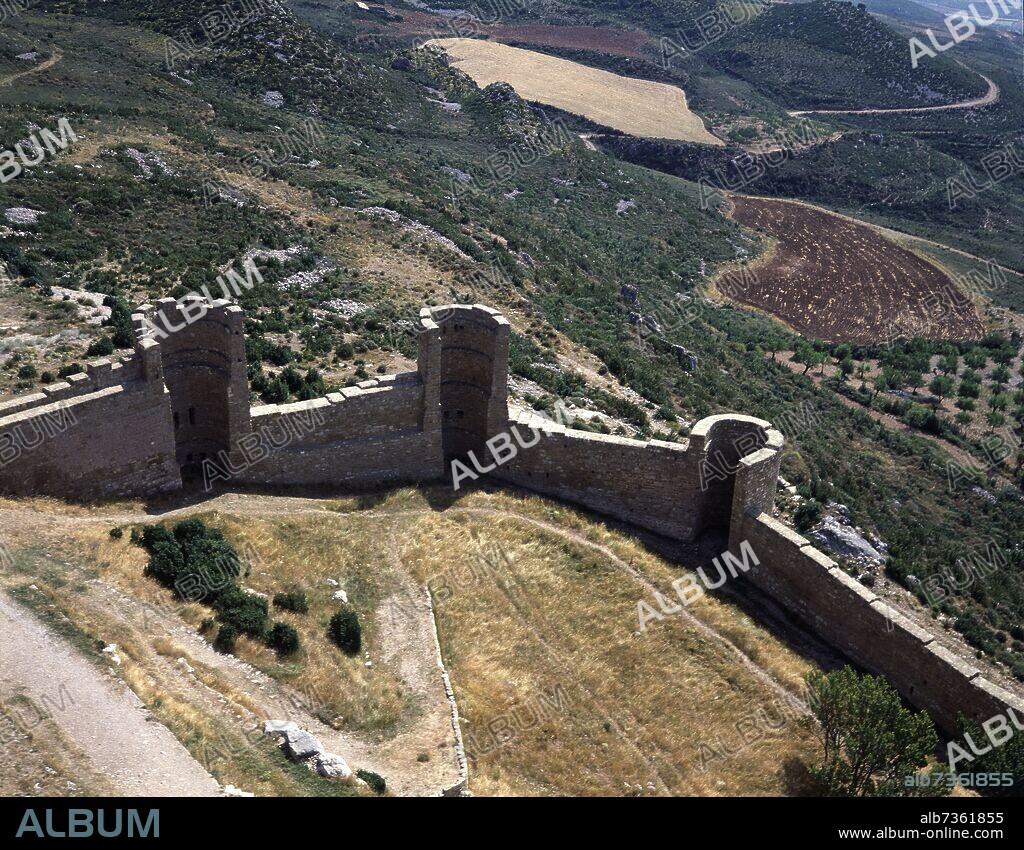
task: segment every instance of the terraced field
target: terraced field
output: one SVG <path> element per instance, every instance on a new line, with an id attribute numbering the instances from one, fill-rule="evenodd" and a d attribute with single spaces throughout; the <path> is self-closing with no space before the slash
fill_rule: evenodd
<path id="1" fill-rule="evenodd" d="M 768 263 L 744 278 L 743 285 L 723 294 L 739 302 L 768 311 L 804 335 L 839 342 L 869 343 L 917 336 L 934 339 L 971 340 L 984 335 L 984 327 L 971 302 L 958 294 L 950 278 L 937 267 L 885 238 L 872 228 L 806 205 L 791 202 L 734 196 L 732 218 L 776 240 L 776 250 Z"/>
<path id="2" fill-rule="evenodd" d="M 722 141 L 710 134 L 699 116 L 690 111 L 684 91 L 676 86 L 622 76 L 555 57 L 494 42 L 468 38 L 434 40 L 428 43 L 442 46 L 451 58 L 453 65 L 468 74 L 481 88 L 498 81 L 508 82 L 523 99 L 552 106 L 585 117 L 602 125 L 638 136 L 721 145 Z"/>

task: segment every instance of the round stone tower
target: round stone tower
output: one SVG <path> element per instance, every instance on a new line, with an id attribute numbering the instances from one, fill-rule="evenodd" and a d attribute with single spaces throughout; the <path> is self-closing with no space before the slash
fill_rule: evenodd
<path id="1" fill-rule="evenodd" d="M 250 431 L 249 397 L 243 329 L 244 315 L 240 308 L 225 301 L 209 302 L 196 296 L 177 303 L 174 299 L 160 299 L 151 318 L 151 332 L 159 341 L 164 380 L 170 394 L 177 459 L 185 478 L 197 472 L 203 460 L 217 458 L 222 451 L 231 454 L 237 451 L 239 439 Z"/>
<path id="2" fill-rule="evenodd" d="M 508 428 L 507 387 L 509 337 L 509 323 L 497 310 L 481 305 L 449 305 L 429 309 L 429 316 L 439 328 L 441 346 L 440 389 L 442 440 L 446 464 L 453 458 L 462 457 L 472 450 L 480 459 L 486 439 Z"/>

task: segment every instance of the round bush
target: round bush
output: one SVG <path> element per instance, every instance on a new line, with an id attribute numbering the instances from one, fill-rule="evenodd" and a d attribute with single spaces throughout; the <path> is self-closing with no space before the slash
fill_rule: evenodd
<path id="1" fill-rule="evenodd" d="M 355 610 L 345 607 L 331 618 L 329 629 L 329 637 L 340 649 L 349 654 L 358 653 L 361 647 L 361 627 Z"/>
<path id="2" fill-rule="evenodd" d="M 273 601 L 274 606 L 279 608 L 297 613 L 304 614 L 308 612 L 308 602 L 305 593 L 298 591 L 293 591 L 285 593 L 279 593 L 274 596 Z"/>
<path id="3" fill-rule="evenodd" d="M 386 790 L 386 780 L 377 773 L 363 769 L 359 769 L 356 774 L 358 778 L 366 782 L 373 791 L 378 794 L 383 794 Z"/>
<path id="4" fill-rule="evenodd" d="M 268 614 L 267 600 L 246 593 L 235 586 L 219 594 L 213 603 L 224 623 L 234 626 L 239 632 L 258 638 L 266 634 Z"/>
<path id="5" fill-rule="evenodd" d="M 225 653 L 233 653 L 235 648 L 235 644 L 238 637 L 238 630 L 233 626 L 229 624 L 224 624 L 219 629 L 214 642 L 214 647 L 218 652 Z"/>
<path id="6" fill-rule="evenodd" d="M 272 628 L 269 639 L 269 646 L 282 655 L 289 655 L 294 653 L 299 649 L 300 641 L 297 631 L 289 624 L 281 622 L 276 622 Z"/>

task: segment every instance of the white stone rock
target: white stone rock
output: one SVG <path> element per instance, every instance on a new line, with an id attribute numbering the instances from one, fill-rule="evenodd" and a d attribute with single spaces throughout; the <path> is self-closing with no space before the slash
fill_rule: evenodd
<path id="1" fill-rule="evenodd" d="M 315 764 L 317 773 L 322 776 L 333 779 L 339 779 L 345 781 L 351 780 L 354 776 L 353 772 L 342 757 L 331 753 L 321 753 L 316 757 Z"/>
<path id="2" fill-rule="evenodd" d="M 33 224 L 37 223 L 40 217 L 46 214 L 46 212 L 24 207 L 13 207 L 5 210 L 5 217 L 7 221 L 13 224 Z"/>
<path id="3" fill-rule="evenodd" d="M 347 604 L 349 600 L 347 594 L 344 590 L 338 590 L 333 594 L 332 598 L 334 601 L 344 603 L 342 604 Z"/>
<path id="4" fill-rule="evenodd" d="M 285 100 L 283 94 L 280 92 L 275 90 L 271 90 L 264 93 L 260 101 L 266 106 L 274 108 L 280 108 L 284 106 Z"/>
<path id="5" fill-rule="evenodd" d="M 298 725 L 292 721 L 286 720 L 271 720 L 267 719 L 264 724 L 264 735 L 283 737 L 289 732 L 298 731 Z"/>
<path id="6" fill-rule="evenodd" d="M 249 792 L 245 792 L 230 784 L 222 787 L 222 794 L 227 797 L 253 798 L 256 794 Z"/>
<path id="7" fill-rule="evenodd" d="M 885 562 L 885 556 L 877 550 L 871 544 L 856 528 L 843 523 L 841 516 L 827 516 L 807 534 L 808 537 L 828 550 L 841 556 L 864 558 L 877 562 Z"/>
<path id="8" fill-rule="evenodd" d="M 290 729 L 285 732 L 284 736 L 286 752 L 294 759 L 301 760 L 318 755 L 324 751 L 323 745 L 316 737 L 307 731 L 300 729 Z"/>

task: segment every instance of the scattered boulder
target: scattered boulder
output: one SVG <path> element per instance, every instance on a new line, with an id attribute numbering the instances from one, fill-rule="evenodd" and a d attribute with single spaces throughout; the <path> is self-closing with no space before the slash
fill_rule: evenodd
<path id="1" fill-rule="evenodd" d="M 315 763 L 316 772 L 321 776 L 332 779 L 339 779 L 345 781 L 350 781 L 354 776 L 353 772 L 342 757 L 331 753 L 321 753 L 316 756 Z"/>
<path id="2" fill-rule="evenodd" d="M 671 349 L 677 360 L 680 366 L 688 371 L 696 371 L 698 364 L 698 356 L 681 345 L 673 344 Z"/>
<path id="3" fill-rule="evenodd" d="M 14 207 L 5 209 L 5 218 L 9 223 L 21 225 L 30 224 L 36 224 L 41 216 L 45 215 L 46 212 L 24 207 Z"/>
<path id="4" fill-rule="evenodd" d="M 117 665 L 121 665 L 121 659 L 117 651 L 118 647 L 116 643 L 111 643 L 103 648 L 102 653 L 110 656 L 112 661 Z"/>
<path id="5" fill-rule="evenodd" d="M 343 604 L 348 604 L 348 598 L 347 593 L 343 590 L 338 589 L 332 596 L 333 601 L 339 602 Z"/>
<path id="6" fill-rule="evenodd" d="M 264 93 L 261 99 L 263 105 L 273 108 L 280 108 L 284 106 L 285 100 L 283 95 L 280 91 L 272 90 Z"/>
<path id="7" fill-rule="evenodd" d="M 241 791 L 241 790 L 231 784 L 223 786 L 222 791 L 223 796 L 232 797 L 251 798 L 255 797 L 255 793 Z"/>
<path id="8" fill-rule="evenodd" d="M 283 737 L 289 732 L 298 730 L 297 724 L 292 721 L 286 720 L 266 720 L 264 724 L 264 734 L 270 736 Z"/>
<path id="9" fill-rule="evenodd" d="M 466 172 L 451 166 L 442 166 L 441 171 L 461 183 L 468 184 L 472 182 L 473 176 Z"/>
<path id="10" fill-rule="evenodd" d="M 886 560 L 885 555 L 873 546 L 863 534 L 849 523 L 845 515 L 827 515 L 813 528 L 807 533 L 808 537 L 833 553 L 843 557 L 879 563 Z"/>
<path id="11" fill-rule="evenodd" d="M 296 728 L 287 730 L 284 734 L 284 747 L 288 755 L 295 760 L 304 760 L 320 754 L 324 751 L 323 745 L 316 737 L 307 731 Z"/>

